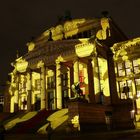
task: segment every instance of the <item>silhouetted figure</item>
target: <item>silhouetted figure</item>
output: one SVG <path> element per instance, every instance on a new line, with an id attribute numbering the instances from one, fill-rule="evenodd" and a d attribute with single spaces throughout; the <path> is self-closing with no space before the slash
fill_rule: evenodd
<path id="1" fill-rule="evenodd" d="M 52 31 L 50 29 L 49 33 L 49 36 L 48 41 L 53 41 L 52 36 Z"/>
<path id="2" fill-rule="evenodd" d="M 125 93 L 126 97 L 127 98 L 128 98 L 129 90 L 130 90 L 129 87 L 124 84 L 123 90 L 122 93 Z"/>
<path id="3" fill-rule="evenodd" d="M 102 90 L 100 93 L 100 104 L 103 104 L 104 100 L 104 95 Z"/>
<path id="4" fill-rule="evenodd" d="M 68 106 L 69 97 L 64 97 L 64 108 L 67 108 Z"/>
<path id="5" fill-rule="evenodd" d="M 80 87 L 80 84 L 79 83 L 75 85 L 75 88 L 77 92 L 80 96 L 84 94 L 83 93 Z"/>
<path id="6" fill-rule="evenodd" d="M 79 98 L 83 97 L 84 98 L 83 92 L 80 87 L 80 83 L 78 81 L 76 84 L 75 82 L 72 86 L 72 91 L 74 92 L 75 96 L 74 98 Z"/>
<path id="7" fill-rule="evenodd" d="M 25 98 L 22 103 L 23 103 L 23 109 L 24 111 L 27 104 L 27 102 Z"/>

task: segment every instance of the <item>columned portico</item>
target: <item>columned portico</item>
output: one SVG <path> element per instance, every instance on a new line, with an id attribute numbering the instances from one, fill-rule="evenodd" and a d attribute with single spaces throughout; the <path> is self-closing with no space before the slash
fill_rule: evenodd
<path id="1" fill-rule="evenodd" d="M 84 129 L 91 125 L 91 127 L 103 125 L 106 126 L 106 120 L 105 122 L 106 115 L 112 115 L 112 126 L 115 128 L 119 128 L 118 123 L 121 127 L 131 125 L 132 119 L 130 116 L 130 112 L 132 108 L 132 100 L 122 100 L 118 98 L 116 87 L 116 75 L 118 75 L 117 80 L 119 86 L 119 92 L 122 92 L 122 86 L 120 79 L 125 78 L 130 79 L 125 81 L 130 88 L 132 94 L 132 89 L 135 96 L 140 97 L 140 93 L 139 64 L 134 56 L 132 62 L 118 62 L 116 72 L 115 74 L 113 55 L 111 48 L 113 44 L 119 41 L 124 41 L 126 38 L 110 18 L 105 17 L 100 19 L 96 18 L 90 19 L 82 18 L 84 19 L 75 19 L 69 20 L 52 27 L 30 42 L 27 43 L 28 47 L 28 52 L 24 55 L 16 59 L 11 65 L 15 68 L 14 71 L 15 79 L 11 83 L 10 88 L 12 92 L 10 96 L 11 100 L 11 111 L 16 113 L 19 109 L 23 110 L 32 111 L 32 105 L 35 111 L 44 110 L 54 110 L 68 107 L 70 122 L 77 120 Z M 140 39 L 136 39 L 135 45 L 133 42 L 135 40 L 131 40 L 124 46 L 122 43 L 114 48 L 116 53 L 114 55 L 117 57 L 123 57 L 131 59 L 132 55 L 139 57 L 139 45 Z M 74 83 L 80 83 L 81 92 L 80 89 L 72 88 Z M 133 65 L 134 81 L 130 74 L 130 66 Z M 83 94 L 84 95 L 72 96 L 77 89 Z M 140 99 L 136 99 L 139 107 L 140 111 Z M 130 52 L 130 56 L 124 56 L 123 54 L 128 55 Z M 124 119 L 119 119 L 123 115 Z M 24 103 L 28 105 L 23 107 Z M 70 108 L 68 103 L 72 104 Z M 31 70 L 35 70 L 31 74 Z M 74 97 L 70 99 L 70 101 L 68 97 Z M 84 126 L 87 122 L 88 126 Z M 125 75 L 122 75 L 124 71 Z M 134 83 L 131 83 L 132 79 Z"/>

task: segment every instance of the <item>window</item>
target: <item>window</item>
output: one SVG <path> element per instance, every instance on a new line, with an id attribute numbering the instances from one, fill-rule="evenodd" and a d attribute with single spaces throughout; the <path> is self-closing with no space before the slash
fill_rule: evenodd
<path id="1" fill-rule="evenodd" d="M 35 90 L 40 90 L 41 86 L 41 84 L 40 79 L 36 79 L 35 82 Z"/>
<path id="2" fill-rule="evenodd" d="M 135 80 L 134 82 L 136 89 L 137 96 L 140 96 L 140 78 L 137 78 L 140 76 L 138 75 L 140 72 L 140 67 L 138 63 L 138 61 L 136 58 L 135 60 L 122 62 L 123 63 L 117 63 L 116 67 L 117 66 L 118 73 L 118 77 L 125 76 L 126 76 L 128 79 L 130 75 L 133 76 L 130 74 L 133 74 Z M 132 86 L 132 80 L 130 76 L 130 79 L 129 79 L 125 81 L 118 81 L 118 92 L 122 94 L 122 90 L 125 83 L 126 85 L 127 86 L 128 86 L 130 90 L 129 89 L 129 93 L 128 98 L 132 98 L 133 97 Z"/>
<path id="3" fill-rule="evenodd" d="M 63 74 L 62 75 L 62 86 L 65 87 L 68 85 L 68 75 L 69 74 L 65 73 Z"/>
<path id="4" fill-rule="evenodd" d="M 140 96 L 140 79 L 135 79 L 136 87 L 137 92 L 137 96 Z"/>
<path id="5" fill-rule="evenodd" d="M 130 61 L 126 61 L 125 64 L 126 75 L 130 75 L 131 74 L 131 70 L 132 64 Z"/>
<path id="6" fill-rule="evenodd" d="M 47 77 L 47 88 L 50 89 L 55 87 L 55 80 L 54 76 L 50 76 L 52 77 Z"/>
<path id="7" fill-rule="evenodd" d="M 133 60 L 133 66 L 135 75 L 136 74 L 140 73 L 140 70 L 139 65 L 137 61 L 138 60 Z"/>
<path id="8" fill-rule="evenodd" d="M 129 81 L 123 81 L 119 82 L 120 90 L 121 95 L 121 99 L 132 98 L 133 97 L 132 92 L 132 80 L 127 80 Z M 127 90 L 128 88 L 128 92 L 124 92 L 124 91 L 126 88 L 127 87 L 128 87 Z"/>
<path id="9" fill-rule="evenodd" d="M 118 63 L 118 76 L 125 76 L 124 63 Z"/>

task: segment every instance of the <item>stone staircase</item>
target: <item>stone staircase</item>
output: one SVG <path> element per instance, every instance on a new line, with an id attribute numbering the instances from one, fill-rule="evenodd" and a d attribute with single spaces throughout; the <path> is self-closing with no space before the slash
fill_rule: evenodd
<path id="1" fill-rule="evenodd" d="M 48 111 L 44 109 L 45 110 L 40 110 L 37 114 L 28 120 L 27 120 L 23 122 L 18 123 L 14 126 L 16 127 L 14 127 L 7 132 L 8 133 L 33 133 L 37 131 L 39 127 L 40 127 L 47 122 L 47 117 L 51 115 L 54 111 Z"/>

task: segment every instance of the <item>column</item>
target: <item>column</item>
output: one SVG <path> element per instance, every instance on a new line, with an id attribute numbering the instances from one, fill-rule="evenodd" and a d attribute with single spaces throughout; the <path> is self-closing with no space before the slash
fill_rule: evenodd
<path id="1" fill-rule="evenodd" d="M 132 82 L 132 97 L 133 95 L 132 101 L 133 109 L 135 112 L 134 111 L 135 115 L 137 112 L 138 102 L 140 101 L 136 100 L 137 94 L 136 89 L 136 85 L 135 81 L 134 74 L 131 75 L 133 75 Z M 133 73 L 134 73 L 134 72 L 133 71 Z"/>
<path id="2" fill-rule="evenodd" d="M 27 110 L 28 112 L 32 110 L 32 74 L 30 70 L 27 74 Z"/>
<path id="3" fill-rule="evenodd" d="M 71 97 L 71 86 L 70 77 L 71 79 L 70 74 L 70 67 L 67 73 L 68 73 L 68 97 Z"/>
<path id="4" fill-rule="evenodd" d="M 74 70 L 74 83 L 79 82 L 79 63 L 78 59 L 74 61 L 74 66 L 73 64 Z"/>
<path id="5" fill-rule="evenodd" d="M 18 106 L 19 102 L 19 74 L 16 74 L 16 78 L 15 76 L 16 80 L 16 89 L 14 93 L 14 112 L 17 112 L 19 109 L 19 104 Z"/>
<path id="6" fill-rule="evenodd" d="M 41 67 L 41 109 L 45 109 L 46 107 L 46 69 L 44 65 Z"/>
<path id="7" fill-rule="evenodd" d="M 113 54 L 110 49 L 108 52 L 108 56 L 107 54 L 108 58 L 107 56 L 108 65 L 108 69 L 109 83 L 110 93 L 111 103 L 113 104 L 117 104 L 119 100 L 117 92 L 116 82 L 115 67 L 114 68 Z"/>
<path id="8" fill-rule="evenodd" d="M 14 73 L 14 70 L 11 74 L 11 82 L 9 90 L 10 96 L 11 96 L 10 101 L 10 107 L 9 105 L 10 109 L 10 112 L 13 113 L 14 111 L 14 97 L 15 89 L 14 88 L 16 87 L 16 83 L 15 79 L 16 77 Z M 7 104 L 6 106 L 8 106 Z M 14 90 L 13 91 L 13 89 L 14 89 Z M 8 99 L 8 96 L 7 97 Z"/>
<path id="9" fill-rule="evenodd" d="M 45 100 L 46 108 L 48 111 L 48 95 L 47 88 L 48 88 L 47 84 L 47 80 L 48 74 L 47 75 L 48 68 L 46 68 L 45 71 L 45 83 L 44 81 L 45 87 L 45 93 L 46 91 Z"/>
<path id="10" fill-rule="evenodd" d="M 93 75 L 93 69 L 91 61 L 93 60 L 89 59 L 88 62 L 87 66 L 88 78 L 88 85 L 89 97 L 89 101 L 92 103 L 96 102 L 95 101 L 95 97 L 94 88 Z"/>
<path id="11" fill-rule="evenodd" d="M 62 109 L 62 91 L 61 78 L 61 74 L 60 67 L 61 69 L 60 61 L 56 60 L 56 92 L 57 96 L 56 94 L 57 102 L 57 107 L 58 109 Z"/>
<path id="12" fill-rule="evenodd" d="M 72 67 L 70 67 L 70 89 L 71 97 L 74 97 L 74 93 L 72 91 L 72 87 L 71 89 L 73 82 L 74 84 L 74 68 Z"/>
<path id="13" fill-rule="evenodd" d="M 100 72 L 101 74 L 100 73 L 101 77 L 100 75 L 101 81 L 100 83 L 102 83 L 101 91 L 103 92 L 103 96 L 99 96 L 102 98 L 100 98 L 103 104 L 108 105 L 111 103 L 110 100 L 110 93 L 109 82 L 108 69 L 107 60 L 103 58 L 100 58 L 99 61 Z"/>
<path id="14" fill-rule="evenodd" d="M 98 60 L 97 56 L 95 56 L 92 61 L 93 72 L 94 74 L 93 73 L 94 77 L 94 86 L 95 100 L 97 103 L 100 101 L 100 96 L 99 98 L 100 94 L 99 96 L 101 90 L 100 83 L 100 78 L 99 71 Z"/>

